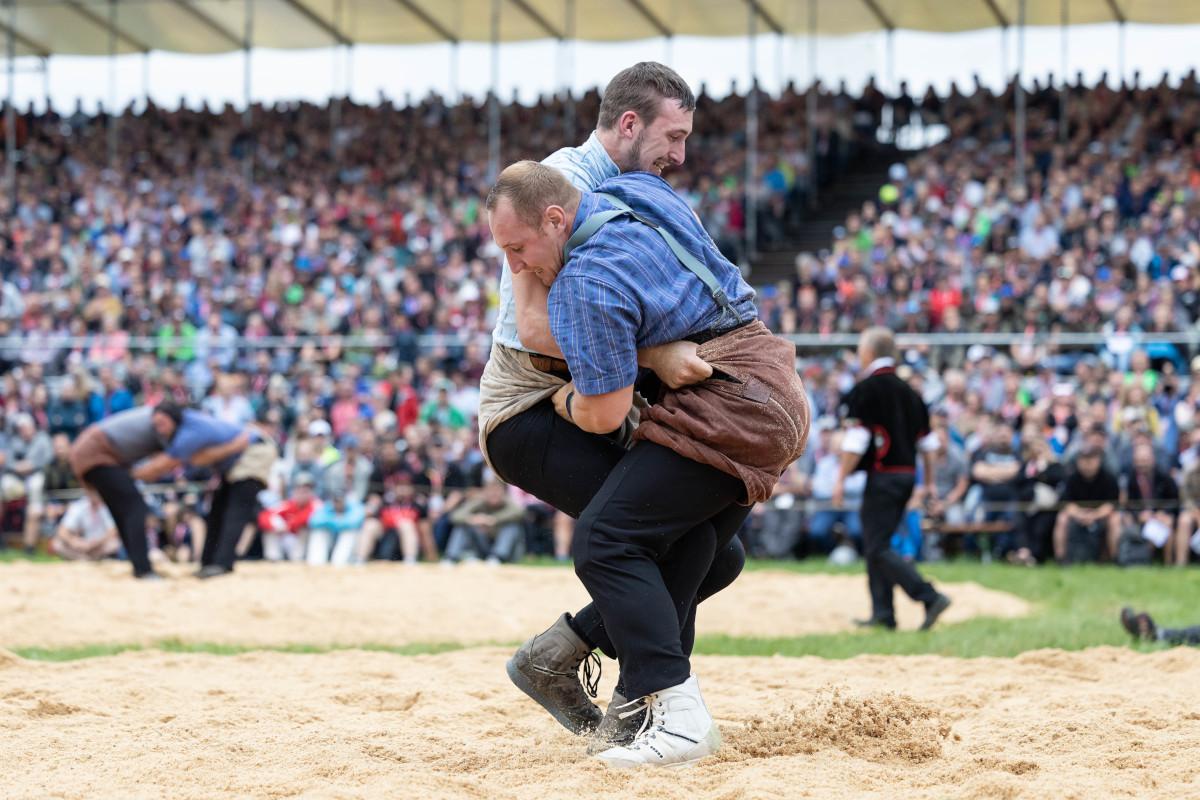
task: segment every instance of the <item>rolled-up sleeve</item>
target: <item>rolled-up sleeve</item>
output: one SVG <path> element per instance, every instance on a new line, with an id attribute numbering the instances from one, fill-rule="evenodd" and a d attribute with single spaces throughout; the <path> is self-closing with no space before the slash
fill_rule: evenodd
<path id="1" fill-rule="evenodd" d="M 584 275 L 562 276 L 553 283 L 548 302 L 551 331 L 567 362 L 577 391 L 584 395 L 604 394 L 633 385 L 637 375 L 637 334 L 641 320 L 640 308 L 636 302 L 625 293 L 603 281 Z"/>

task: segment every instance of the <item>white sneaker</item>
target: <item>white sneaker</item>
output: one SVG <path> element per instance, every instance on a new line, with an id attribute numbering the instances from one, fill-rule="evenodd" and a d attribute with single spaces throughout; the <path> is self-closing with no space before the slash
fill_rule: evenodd
<path id="1" fill-rule="evenodd" d="M 696 677 L 692 676 L 681 684 L 626 704 L 635 707 L 622 713 L 622 717 L 634 714 L 648 707 L 650 711 L 643 726 L 630 745 L 607 749 L 595 756 L 610 766 L 624 768 L 642 765 L 661 766 L 684 766 L 695 762 L 718 751 L 721 743 L 720 734 L 702 698 Z"/>

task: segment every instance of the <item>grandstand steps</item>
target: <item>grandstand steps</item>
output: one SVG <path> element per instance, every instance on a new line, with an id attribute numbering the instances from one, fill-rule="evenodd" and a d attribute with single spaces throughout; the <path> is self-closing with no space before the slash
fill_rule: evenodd
<path id="1" fill-rule="evenodd" d="M 905 159 L 909 155 L 891 147 L 884 147 L 878 150 L 861 155 L 850 163 L 845 173 L 834 181 L 819 198 L 818 205 L 800 224 L 786 246 L 760 252 L 753 262 L 749 281 L 756 286 L 768 285 L 790 277 L 794 273 L 795 256 L 804 252 L 816 253 L 831 246 L 833 228 L 845 223 L 848 214 L 859 209 L 865 201 L 876 197 L 880 187 L 887 182 L 887 173 L 892 164 Z"/>

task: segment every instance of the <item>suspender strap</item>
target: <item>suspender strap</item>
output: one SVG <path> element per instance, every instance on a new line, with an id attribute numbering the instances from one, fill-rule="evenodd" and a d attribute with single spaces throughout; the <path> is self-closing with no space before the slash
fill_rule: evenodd
<path id="1" fill-rule="evenodd" d="M 624 202 L 611 194 L 596 193 L 618 208 L 598 212 L 588 217 L 571 236 L 564 249 L 564 260 L 569 257 L 570 253 L 585 242 L 605 224 L 618 217 L 627 216 L 657 231 L 681 264 L 703 282 L 722 311 L 740 323 L 740 318 L 712 271 L 702 262 L 685 249 L 671 233 L 657 224 L 637 214 Z"/>
<path id="2" fill-rule="evenodd" d="M 564 249 L 564 262 L 573 250 L 584 243 L 605 224 L 617 217 L 625 216 L 628 212 L 621 209 L 614 209 L 599 212 L 588 217 L 570 237 Z"/>

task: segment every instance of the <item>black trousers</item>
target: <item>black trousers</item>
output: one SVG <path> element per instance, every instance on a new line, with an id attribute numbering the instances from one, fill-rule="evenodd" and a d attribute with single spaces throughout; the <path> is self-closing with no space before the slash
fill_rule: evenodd
<path id="1" fill-rule="evenodd" d="M 750 510 L 736 503 L 746 492 L 741 480 L 651 442 L 641 441 L 622 458 L 579 518 L 573 545 L 575 569 L 600 614 L 619 658 L 626 697 L 641 697 L 684 682 L 691 674 L 689 657 L 683 650 L 683 629 L 693 617 L 696 598 L 718 549 L 724 547 Z"/>
<path id="2" fill-rule="evenodd" d="M 936 598 L 937 593 L 931 584 L 923 579 L 913 564 L 905 560 L 890 547 L 891 538 L 904 515 L 914 487 L 915 477 L 911 474 L 870 472 L 868 476 L 861 507 L 864 553 L 872 605 L 872 620 L 894 624 L 895 618 L 893 602 L 894 587 L 898 585 L 914 600 L 927 603 Z"/>
<path id="3" fill-rule="evenodd" d="M 587 433 L 558 416 L 551 401 L 547 400 L 496 427 L 487 442 L 490 460 L 501 478 L 577 519 L 600 490 L 608 476 L 628 451 L 606 436 Z M 731 517 L 723 522 L 720 537 L 725 543 L 717 552 L 697 593 L 699 601 L 711 596 L 733 583 L 745 564 L 745 551 L 736 533 L 742 522 Z M 614 659 L 618 655 L 604 626 L 603 620 L 593 602 L 574 614 L 573 627 L 593 646 Z M 684 653 L 690 654 L 694 645 L 694 607 L 686 616 L 682 625 L 681 638 Z"/>
<path id="4" fill-rule="evenodd" d="M 1159 639 L 1171 645 L 1200 645 L 1200 625 L 1195 627 L 1176 629 L 1159 629 Z"/>
<path id="5" fill-rule="evenodd" d="M 215 564 L 232 570 L 236 557 L 236 548 L 245 527 L 254 520 L 258 509 L 257 496 L 265 487 L 261 481 L 252 479 L 230 482 L 223 479 L 212 497 L 211 506 L 206 519 L 207 530 L 201 560 L 203 566 Z"/>
<path id="6" fill-rule="evenodd" d="M 113 516 L 119 535 L 136 577 L 153 572 L 148 555 L 148 545 L 146 532 L 147 504 L 127 468 L 115 466 L 97 466 L 82 476 L 85 482 L 96 490 Z"/>

